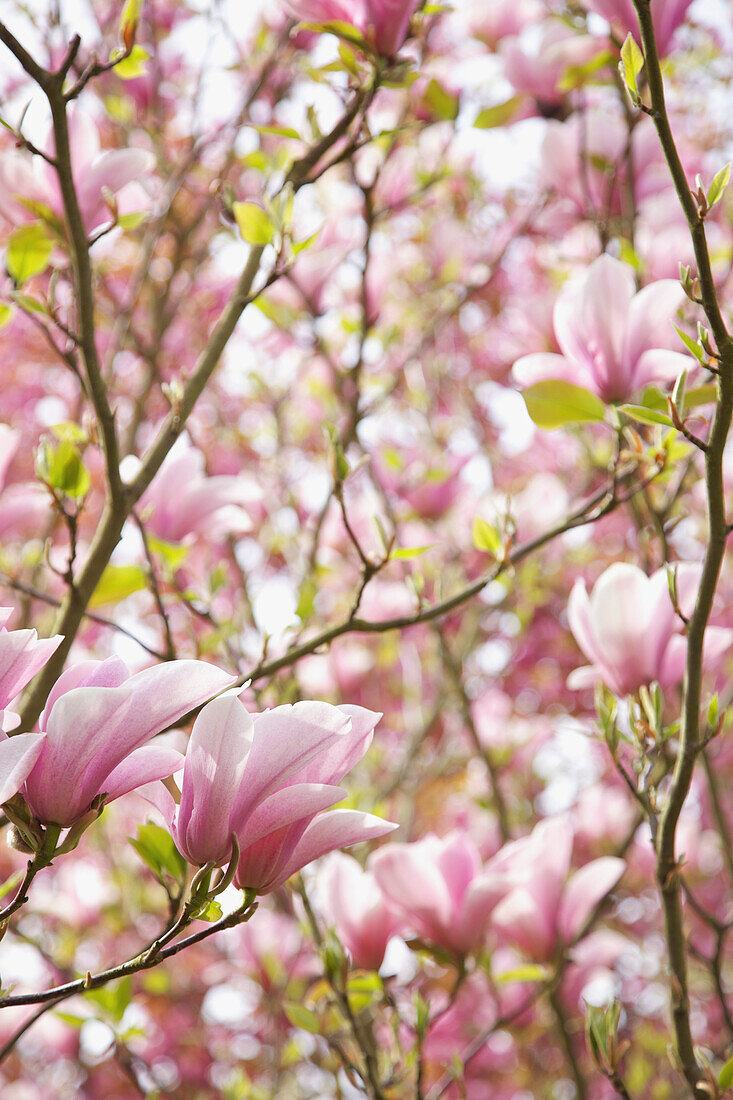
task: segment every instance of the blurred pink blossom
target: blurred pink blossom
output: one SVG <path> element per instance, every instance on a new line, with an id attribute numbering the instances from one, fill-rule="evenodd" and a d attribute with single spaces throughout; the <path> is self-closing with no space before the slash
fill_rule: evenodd
<path id="1" fill-rule="evenodd" d="M 346 22 L 356 27 L 380 54 L 390 57 L 396 54 L 408 36 L 410 21 L 419 4 L 419 0 L 286 0 L 286 7 L 299 20 L 314 22 Z"/>
<path id="2" fill-rule="evenodd" d="M 350 954 L 355 966 L 375 970 L 381 966 L 389 939 L 400 929 L 400 918 L 395 908 L 382 893 L 370 868 L 371 856 L 365 871 L 353 857 L 340 852 L 334 852 L 326 858 L 319 872 L 319 887 L 322 893 L 326 919 L 335 927 L 341 941 Z"/>
<path id="3" fill-rule="evenodd" d="M 626 265 L 604 253 L 586 271 L 566 283 L 558 296 L 553 315 L 556 338 L 563 354 L 540 353 L 524 356 L 514 364 L 514 376 L 524 386 L 548 379 L 561 379 L 592 390 L 606 402 L 625 401 L 647 383 L 674 380 L 681 370 L 692 366 L 690 358 L 669 349 L 678 340 L 672 322 L 685 297 L 678 281 L 664 280 L 651 284 L 637 293 L 632 270 Z"/>
<path id="4" fill-rule="evenodd" d="M 657 681 L 665 688 L 680 683 L 683 677 L 687 643 L 683 633 L 683 622 L 672 605 L 666 569 L 661 569 L 648 577 L 638 566 L 616 561 L 597 580 L 589 597 L 584 582 L 577 581 L 571 593 L 568 605 L 568 621 L 576 640 L 591 664 L 574 670 L 568 679 L 568 687 L 579 690 L 602 680 L 617 696 L 633 693 L 642 685 Z M 692 612 L 701 569 L 697 564 L 684 563 L 677 568 L 677 585 L 680 607 L 686 615 Z M 733 639 L 733 631 L 722 627 L 709 626 L 706 632 L 705 654 L 708 661 L 714 661 L 729 648 Z"/>
<path id="5" fill-rule="evenodd" d="M 618 882 L 625 869 L 624 861 L 614 857 L 603 857 L 587 864 L 569 877 L 574 834 L 567 818 L 559 816 L 540 822 L 529 835 L 503 848 L 501 854 L 509 867 L 515 884 L 492 913 L 492 923 L 506 941 L 515 945 L 532 958 L 541 961 L 551 959 L 560 943 L 569 946 L 575 942 L 596 905 Z"/>

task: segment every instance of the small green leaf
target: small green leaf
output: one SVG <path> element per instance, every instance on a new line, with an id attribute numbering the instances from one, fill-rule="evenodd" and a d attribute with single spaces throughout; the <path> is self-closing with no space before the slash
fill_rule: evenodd
<path id="1" fill-rule="evenodd" d="M 127 837 L 129 841 L 140 857 L 153 872 L 159 880 L 164 881 L 165 872 L 181 885 L 185 882 L 186 862 L 177 850 L 171 837 L 165 829 L 151 822 L 138 826 L 138 838 Z"/>
<path id="2" fill-rule="evenodd" d="M 84 993 L 86 999 L 96 1004 L 104 1013 L 119 1024 L 132 998 L 132 987 L 131 978 L 127 976 L 114 983 L 102 987 L 98 989 L 89 990 Z"/>
<path id="3" fill-rule="evenodd" d="M 293 240 L 292 244 L 293 254 L 296 256 L 313 245 L 317 239 L 320 233 L 320 230 L 317 231 L 302 241 L 297 242 Z"/>
<path id="4" fill-rule="evenodd" d="M 399 547 L 393 550 L 391 554 L 391 559 L 396 560 L 411 560 L 421 555 L 425 552 L 430 549 L 432 544 L 415 547 Z"/>
<path id="5" fill-rule="evenodd" d="M 89 607 L 93 609 L 107 604 L 120 602 L 135 592 L 143 590 L 147 587 L 146 575 L 140 567 L 135 565 L 108 565 L 105 570 L 89 602 Z"/>
<path id="6" fill-rule="evenodd" d="M 248 243 L 259 246 L 271 244 L 275 235 L 275 230 L 266 211 L 256 203 L 247 201 L 248 202 L 234 202 L 232 210 L 242 238 Z"/>
<path id="7" fill-rule="evenodd" d="M 544 982 L 551 976 L 551 972 L 548 967 L 537 964 L 527 964 L 494 976 L 495 980 L 500 984 L 506 984 L 516 982 Z"/>
<path id="8" fill-rule="evenodd" d="M 289 1021 L 296 1027 L 312 1034 L 316 1034 L 320 1032 L 320 1025 L 316 1014 L 301 1004 L 287 1001 L 283 1003 L 283 1009 Z"/>
<path id="9" fill-rule="evenodd" d="M 628 33 L 621 50 L 621 60 L 619 64 L 619 70 L 627 88 L 632 103 L 638 107 L 641 103 L 638 79 L 644 65 L 644 56 L 631 33 Z"/>
<path id="10" fill-rule="evenodd" d="M 302 583 L 300 590 L 298 603 L 296 609 L 296 613 L 303 623 L 313 615 L 315 599 L 318 590 L 315 582 L 312 578 L 308 577 Z"/>
<path id="11" fill-rule="evenodd" d="M 136 228 L 141 224 L 148 219 L 149 215 L 146 211 L 141 211 L 117 216 L 117 225 L 126 230 L 131 230 Z"/>
<path id="12" fill-rule="evenodd" d="M 659 411 L 641 406 L 631 404 L 619 405 L 619 411 L 624 413 L 636 421 L 647 424 L 656 424 L 671 427 L 673 422 L 668 415 Z"/>
<path id="13" fill-rule="evenodd" d="M 732 1086 L 733 1086 L 733 1056 L 724 1064 L 718 1077 L 718 1086 L 724 1091 Z"/>
<path id="14" fill-rule="evenodd" d="M 128 56 L 123 56 L 119 62 L 114 65 L 114 72 L 124 80 L 133 79 L 145 74 L 147 70 L 147 62 L 150 58 L 150 54 L 142 47 L 134 44 Z M 114 53 L 109 60 L 114 60 L 115 55 Z"/>
<path id="15" fill-rule="evenodd" d="M 450 121 L 457 118 L 460 107 L 459 97 L 449 92 L 435 79 L 430 79 L 423 97 L 423 102 L 438 119 Z"/>
<path id="16" fill-rule="evenodd" d="M 676 325 L 675 329 L 680 339 L 695 358 L 701 363 L 705 363 L 705 354 L 700 344 Z"/>
<path id="17" fill-rule="evenodd" d="M 45 226 L 39 222 L 18 227 L 9 237 L 6 255 L 6 265 L 8 273 L 18 287 L 34 276 L 39 274 L 46 269 L 53 245 L 53 241 L 48 235 Z"/>
<path id="18" fill-rule="evenodd" d="M 502 103 L 480 110 L 473 124 L 476 129 L 490 129 L 505 125 L 511 121 L 522 102 L 522 97 L 514 96 Z"/>
<path id="19" fill-rule="evenodd" d="M 491 524 L 477 515 L 473 520 L 472 531 L 473 543 L 476 549 L 490 554 L 497 559 L 503 555 L 504 544 L 499 531 Z"/>
<path id="20" fill-rule="evenodd" d="M 137 32 L 142 10 L 142 0 L 126 0 L 120 19 L 120 36 L 124 44 L 126 49 L 132 49 Z"/>
<path id="21" fill-rule="evenodd" d="M 708 208 L 712 208 L 722 197 L 727 187 L 730 180 L 731 170 L 731 163 L 729 162 L 714 176 L 707 194 L 707 200 Z"/>
<path id="22" fill-rule="evenodd" d="M 19 871 L 14 873 L 0 885 L 0 898 L 2 898 L 17 886 L 21 881 L 23 877 L 23 873 Z"/>
<path id="23" fill-rule="evenodd" d="M 530 417 L 537 426 L 544 429 L 555 429 L 569 424 L 602 421 L 605 415 L 605 406 L 598 396 L 583 388 L 560 379 L 552 379 L 539 382 L 523 391 L 523 395 Z"/>
<path id="24" fill-rule="evenodd" d="M 298 131 L 290 127 L 270 125 L 252 125 L 250 128 L 260 133 L 266 134 L 270 134 L 290 139 L 295 139 L 302 140 L 301 136 Z"/>
<path id="25" fill-rule="evenodd" d="M 159 539 L 148 532 L 147 537 L 148 544 L 151 550 L 157 554 L 171 569 L 175 570 L 179 568 L 185 560 L 189 551 L 189 547 L 181 544 L 172 543 Z"/>
<path id="26" fill-rule="evenodd" d="M 216 900 L 210 900 L 203 910 L 197 914 L 197 918 L 208 923 L 214 923 L 222 918 L 222 912 L 221 905 Z"/>
<path id="27" fill-rule="evenodd" d="M 37 450 L 35 467 L 38 478 L 56 491 L 78 501 L 82 500 L 88 491 L 91 483 L 89 474 L 84 466 L 77 447 L 71 439 L 63 438 L 55 446 L 50 439 L 42 439 Z"/>
<path id="28" fill-rule="evenodd" d="M 11 321 L 14 311 L 12 306 L 0 302 L 0 328 L 4 327 Z"/>

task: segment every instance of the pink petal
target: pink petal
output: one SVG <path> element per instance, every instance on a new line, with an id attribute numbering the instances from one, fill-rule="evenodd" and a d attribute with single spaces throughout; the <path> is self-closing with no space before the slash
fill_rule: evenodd
<path id="1" fill-rule="evenodd" d="M 587 864 L 572 876 L 565 890 L 558 914 L 557 928 L 565 943 L 570 945 L 577 936 L 596 905 L 617 883 L 625 871 L 626 864 L 621 858 L 605 857 Z"/>
<path id="2" fill-rule="evenodd" d="M 147 783 L 169 777 L 182 768 L 184 763 L 184 755 L 177 750 L 167 746 L 151 744 L 143 746 L 133 752 L 113 770 L 105 780 L 102 789 L 98 793 L 106 793 L 108 803 Z"/>
<path id="3" fill-rule="evenodd" d="M 0 804 L 4 803 L 16 794 L 29 774 L 42 750 L 46 735 L 41 734 L 27 733 L 0 740 Z"/>
<path id="4" fill-rule="evenodd" d="M 342 809 L 321 814 L 309 825 L 292 854 L 288 863 L 271 886 L 271 890 L 282 884 L 293 874 L 309 863 L 330 851 L 375 839 L 395 830 L 400 826 L 369 814 L 354 810 Z"/>

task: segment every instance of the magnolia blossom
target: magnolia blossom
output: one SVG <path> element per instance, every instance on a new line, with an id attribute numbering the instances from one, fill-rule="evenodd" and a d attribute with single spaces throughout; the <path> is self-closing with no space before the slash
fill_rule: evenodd
<path id="1" fill-rule="evenodd" d="M 625 401 L 646 384 L 674 380 L 681 370 L 692 366 L 689 358 L 668 348 L 676 338 L 672 322 L 685 297 L 680 284 L 672 280 L 663 280 L 653 283 L 636 293 L 633 273 L 627 265 L 604 254 L 583 273 L 565 284 L 556 302 L 553 316 L 555 336 L 563 354 L 541 353 L 524 356 L 514 364 L 514 376 L 524 386 L 548 379 L 561 379 L 592 390 L 607 402 Z"/>
<path id="2" fill-rule="evenodd" d="M 668 53 L 674 33 L 684 20 L 693 0 L 651 0 L 650 7 L 658 51 L 662 56 Z M 602 16 L 619 34 L 622 39 L 630 32 L 640 42 L 639 23 L 632 0 L 585 0 L 586 7 Z"/>
<path id="3" fill-rule="evenodd" d="M 170 747 L 145 744 L 158 733 L 232 683 L 232 677 L 215 666 L 199 661 L 181 660 L 151 667 L 131 676 L 123 661 L 113 657 L 101 662 L 86 661 L 65 671 L 53 687 L 39 724 L 44 736 L 37 761 L 25 782 L 23 794 L 37 820 L 68 827 L 85 815 L 97 797 L 105 793 L 108 802 L 150 781 L 168 776 L 181 767 L 182 755 Z"/>
<path id="4" fill-rule="evenodd" d="M 529 52 L 519 38 L 507 38 L 501 44 L 500 53 L 503 58 L 506 78 L 518 92 L 529 95 L 542 104 L 552 105 L 560 103 L 566 93 L 562 89 L 562 81 L 570 69 L 584 66 L 599 52 L 601 45 L 596 38 L 574 32 L 562 19 L 547 21 L 542 27 L 533 51 Z"/>
<path id="5" fill-rule="evenodd" d="M 591 664 L 575 670 L 568 679 L 568 687 L 582 689 L 602 680 L 617 696 L 633 693 L 642 685 L 657 681 L 663 686 L 672 686 L 681 682 L 684 671 L 687 644 L 683 632 L 683 622 L 672 605 L 666 568 L 660 569 L 649 577 L 636 565 L 618 562 L 611 565 L 597 580 L 589 597 L 584 582 L 576 582 L 568 603 L 568 621 L 576 640 Z M 700 565 L 686 563 L 677 567 L 677 595 L 681 610 L 687 616 L 692 610 L 701 572 Z M 722 627 L 708 626 L 705 637 L 705 656 L 708 661 L 714 661 L 732 644 L 733 631 Z"/>
<path id="6" fill-rule="evenodd" d="M 0 491 L 1 495 L 0 518 L 0 538 L 5 540 L 11 537 L 31 533 L 38 530 L 38 526 L 49 513 L 49 497 L 46 489 L 37 482 L 25 482 L 7 485 L 8 469 L 20 445 L 22 433 L 4 424 L 0 424 Z"/>
<path id="7" fill-rule="evenodd" d="M 505 846 L 501 853 L 513 877 L 513 887 L 499 903 L 492 914 L 492 923 L 506 941 L 515 945 L 532 958 L 541 961 L 551 959 L 559 943 L 569 946 L 581 935 L 584 925 L 597 903 L 617 884 L 625 869 L 624 861 L 615 857 L 604 857 L 587 864 L 569 877 L 574 834 L 568 820 L 559 816 L 544 821 L 537 825 L 529 836 Z"/>
<path id="8" fill-rule="evenodd" d="M 39 640 L 35 629 L 27 629 L 12 631 L 6 630 L 6 625 L 13 613 L 13 608 L 0 608 L 0 730 L 7 731 L 16 728 L 20 720 L 14 711 L 6 709 L 47 662 L 63 640 L 61 635 Z"/>
<path id="9" fill-rule="evenodd" d="M 146 528 L 163 541 L 177 542 L 194 533 L 214 538 L 230 534 L 244 534 L 252 525 L 244 506 L 259 497 L 259 492 L 253 488 L 247 479 L 228 475 L 206 476 L 204 455 L 183 437 L 166 458 L 154 480 L 142 498 L 141 508 L 146 518 Z"/>
<path id="10" fill-rule="evenodd" d="M 333 849 L 381 836 L 395 828 L 393 824 L 359 811 L 337 810 L 315 816 L 343 799 L 347 791 L 336 785 L 367 750 L 379 715 L 358 707 L 337 707 L 315 701 L 280 706 L 253 717 L 233 692 L 206 705 L 196 720 L 186 755 L 180 804 L 177 808 L 165 789 L 152 794 L 167 819 L 177 847 L 191 864 L 222 864 L 232 857 L 232 836 L 237 835 L 240 853 L 235 879 L 236 885 L 267 894 L 308 863 Z"/>
<path id="11" fill-rule="evenodd" d="M 149 202 L 138 181 L 154 168 L 154 157 L 146 151 L 138 148 L 101 151 L 97 127 L 93 120 L 78 108 L 69 114 L 69 136 L 73 171 L 79 205 L 85 227 L 89 232 L 111 218 L 105 195 L 110 192 L 115 196 L 119 213 L 134 213 L 145 208 Z M 3 151 L 0 161 L 0 214 L 12 223 L 31 220 L 37 217 L 32 208 L 33 203 L 48 207 L 57 217 L 63 217 L 64 206 L 55 169 L 40 157 L 31 158 L 27 153 Z M 52 134 L 46 142 L 46 148 L 52 155 L 54 150 Z"/>
<path id="12" fill-rule="evenodd" d="M 392 844 L 376 853 L 371 862 L 371 869 L 382 892 L 401 912 L 418 935 L 430 942 L 461 955 L 480 947 L 486 932 L 488 916 L 508 888 L 503 866 L 491 861 L 484 869 L 476 846 L 465 833 L 454 832 L 443 839 L 430 835 L 414 843 Z"/>
<path id="13" fill-rule="evenodd" d="M 318 883 L 321 891 L 326 918 L 334 925 L 342 942 L 349 952 L 356 967 L 377 970 L 381 966 L 388 941 L 400 928 L 401 919 L 395 908 L 382 893 L 370 868 L 375 856 L 370 857 L 365 871 L 353 857 L 340 852 L 334 852 L 326 858 L 320 870 Z"/>
<path id="14" fill-rule="evenodd" d="M 286 6 L 297 19 L 313 22 L 346 22 L 361 31 L 376 51 L 388 57 L 395 55 L 408 36 L 410 20 L 419 5 L 419 0 L 286 0 Z"/>

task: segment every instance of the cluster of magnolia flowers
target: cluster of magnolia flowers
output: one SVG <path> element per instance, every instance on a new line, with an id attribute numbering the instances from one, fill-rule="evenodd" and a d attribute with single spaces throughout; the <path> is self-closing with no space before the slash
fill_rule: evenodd
<path id="1" fill-rule="evenodd" d="M 69 831 L 57 852 L 70 849 L 107 803 L 135 790 L 162 813 L 180 853 L 194 866 L 214 868 L 230 864 L 236 886 L 260 894 L 270 892 L 307 864 L 333 850 L 383 836 L 398 826 L 367 813 L 333 807 L 347 795 L 340 781 L 367 751 L 380 715 L 361 707 L 306 701 L 251 715 L 232 686 L 233 677 L 213 665 L 195 660 L 174 660 L 131 675 L 120 658 L 82 662 L 66 669 L 52 689 L 36 732 L 11 735 L 20 720 L 9 706 L 57 648 L 62 638 L 39 640 L 34 630 L 7 630 L 10 609 L 3 610 L 0 633 L 0 702 L 3 730 L 0 745 L 0 801 L 14 827 L 13 842 L 32 853 L 44 845 L 42 827 Z M 700 566 L 687 564 L 647 576 L 636 566 L 616 562 L 598 579 L 589 597 L 583 582 L 577 582 L 568 602 L 568 623 L 590 664 L 572 673 L 568 685 L 579 689 L 600 681 L 617 695 L 631 694 L 653 681 L 668 689 L 682 680 L 686 653 L 685 616 L 690 613 L 699 581 Z M 505 845 L 498 863 L 476 882 L 470 872 L 473 856 L 425 843 L 425 847 L 392 845 L 377 854 L 374 872 L 384 895 L 416 918 L 416 926 L 455 951 L 467 950 L 474 932 L 501 901 L 495 920 L 517 932 L 526 916 L 537 937 L 539 926 L 525 892 L 505 874 L 510 862 L 530 867 L 529 852 Z M 440 915 L 441 905 L 428 900 L 448 865 L 465 869 L 446 895 L 469 909 Z M 185 754 L 153 738 L 200 707 Z M 733 630 L 711 625 L 706 634 L 706 660 L 713 663 L 731 647 Z M 183 770 L 182 789 L 160 783 Z M 560 908 L 556 916 L 560 928 L 572 918 Z M 569 854 L 557 881 L 567 875 Z M 359 889 L 348 889 L 344 896 L 359 897 Z"/>
<path id="2" fill-rule="evenodd" d="M 180 851 L 192 865 L 215 867 L 237 860 L 232 870 L 236 886 L 260 894 L 273 890 L 304 865 L 334 849 L 382 836 L 397 826 L 369 814 L 346 809 L 321 813 L 343 799 L 347 791 L 337 785 L 368 749 L 379 715 L 358 707 L 336 707 L 322 702 L 300 702 L 252 716 L 231 687 L 233 678 L 215 666 L 200 661 L 180 660 L 154 666 L 132 675 L 120 659 L 113 657 L 103 661 L 86 661 L 66 669 L 52 689 L 36 733 L 4 734 L 0 746 L 0 801 L 14 826 L 13 843 L 33 853 L 45 843 L 41 825 L 52 833 L 55 845 L 62 830 L 69 830 L 59 847 L 45 856 L 69 850 L 106 804 L 134 790 L 161 809 Z M 62 639 L 39 640 L 34 629 L 10 631 L 0 630 L 0 704 L 5 709 L 48 660 Z M 200 706 L 185 756 L 170 745 L 151 742 L 154 737 Z M 184 769 L 179 803 L 160 781 Z M 18 716 L 3 708 L 3 731 L 17 727 Z"/>

